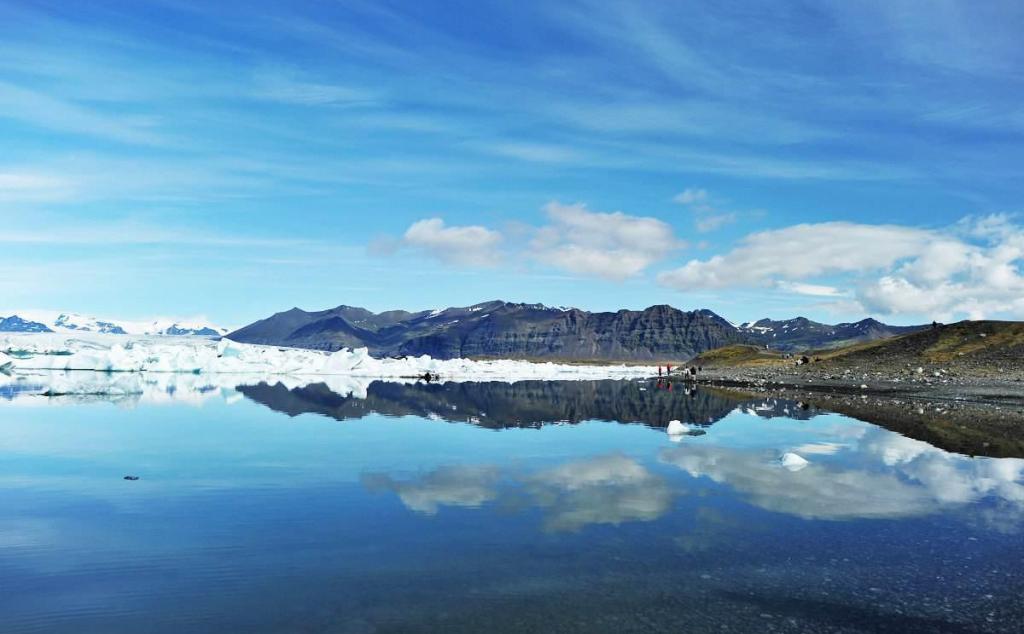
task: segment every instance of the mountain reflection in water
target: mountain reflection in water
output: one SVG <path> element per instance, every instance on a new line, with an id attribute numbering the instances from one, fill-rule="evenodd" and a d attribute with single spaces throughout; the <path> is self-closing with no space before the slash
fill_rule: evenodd
<path id="1" fill-rule="evenodd" d="M 596 381 L 560 381 L 415 383 L 405 384 L 381 381 L 370 382 L 363 394 L 341 394 L 322 383 L 293 388 L 278 383 L 237 386 L 237 390 L 250 399 L 289 416 L 313 413 L 343 421 L 378 414 L 388 416 L 411 416 L 469 423 L 485 428 L 539 427 L 546 424 L 571 423 L 594 420 L 636 423 L 662 428 L 672 419 L 692 425 L 710 426 L 740 407 L 765 417 L 780 416 L 807 418 L 815 414 L 815 410 L 804 410 L 797 403 L 776 399 L 755 399 L 739 393 L 710 389 L 667 389 L 647 381 L 601 380 Z"/>

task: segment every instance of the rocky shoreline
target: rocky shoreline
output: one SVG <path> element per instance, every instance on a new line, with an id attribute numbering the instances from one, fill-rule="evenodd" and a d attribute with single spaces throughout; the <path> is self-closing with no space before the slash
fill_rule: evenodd
<path id="1" fill-rule="evenodd" d="M 696 375 L 674 376 L 672 380 L 698 387 L 722 389 L 745 394 L 783 398 L 797 402 L 799 406 L 845 414 L 961 454 L 1000 457 L 1024 457 L 1024 374 L 1018 371 L 990 372 L 970 375 L 937 369 L 901 368 L 899 372 L 853 368 L 815 367 L 813 363 L 804 366 L 719 368 L 699 370 Z"/>

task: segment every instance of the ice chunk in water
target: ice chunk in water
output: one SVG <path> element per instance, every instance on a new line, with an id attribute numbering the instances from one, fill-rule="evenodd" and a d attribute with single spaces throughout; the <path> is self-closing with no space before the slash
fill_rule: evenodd
<path id="1" fill-rule="evenodd" d="M 679 420 L 671 420 L 668 424 L 666 432 L 671 436 L 680 436 L 689 433 L 690 428 Z"/>
<path id="2" fill-rule="evenodd" d="M 804 457 L 792 452 L 786 452 L 781 457 L 780 462 L 783 467 L 791 471 L 798 471 L 806 467 L 809 463 Z"/>

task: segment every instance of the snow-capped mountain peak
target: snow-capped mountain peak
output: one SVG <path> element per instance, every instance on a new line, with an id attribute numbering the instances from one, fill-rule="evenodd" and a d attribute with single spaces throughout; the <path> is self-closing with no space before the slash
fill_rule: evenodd
<path id="1" fill-rule="evenodd" d="M 137 321 L 94 317 L 73 312 L 26 310 L 19 310 L 0 314 L 0 331 L 15 332 L 48 332 L 69 333 L 82 332 L 121 335 L 208 336 L 220 336 L 227 333 L 227 329 L 209 323 L 204 320 L 167 318 L 161 318 L 145 321 Z"/>

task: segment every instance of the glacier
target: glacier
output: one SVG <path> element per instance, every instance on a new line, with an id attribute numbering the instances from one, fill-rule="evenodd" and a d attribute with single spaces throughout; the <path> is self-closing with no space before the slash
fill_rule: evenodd
<path id="1" fill-rule="evenodd" d="M 219 336 L 229 333 L 228 329 L 214 325 L 202 318 L 185 319 L 168 317 L 159 317 L 149 321 L 141 320 L 134 321 L 121 319 L 96 317 L 68 311 L 36 310 L 32 309 L 0 312 L 0 316 L 10 314 L 8 319 L 28 322 L 41 325 L 55 333 L 74 334 L 86 333 L 132 335 L 158 335 L 181 336 L 195 335 L 204 336 Z M 0 328 L 0 332 L 35 332 L 11 328 Z"/>
<path id="2" fill-rule="evenodd" d="M 612 378 L 636 378 L 654 375 L 656 368 L 636 365 L 576 365 L 507 360 L 434 359 L 428 356 L 397 358 L 374 358 L 363 348 L 331 352 L 240 343 L 226 339 L 214 340 L 206 337 L 170 336 L 132 336 L 85 333 L 71 335 L 63 333 L 13 333 L 0 336 L 0 366 L 6 365 L 6 372 L 75 372 L 220 375 L 275 377 L 281 376 L 314 377 L 418 378 L 427 374 L 442 381 L 475 380 L 516 381 L 534 379 L 584 380 Z"/>

